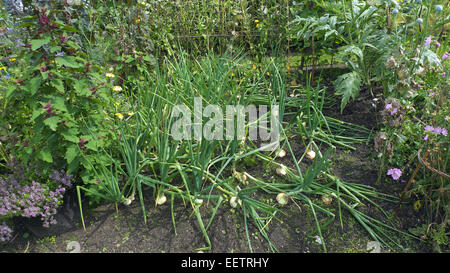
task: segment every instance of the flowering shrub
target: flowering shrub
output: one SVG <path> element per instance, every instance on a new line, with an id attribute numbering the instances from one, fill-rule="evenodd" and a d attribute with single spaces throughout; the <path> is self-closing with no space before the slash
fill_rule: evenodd
<path id="1" fill-rule="evenodd" d="M 15 129 L 15 134 L 8 137 L 10 155 L 24 161 L 38 161 L 49 166 L 56 164 L 58 168 L 64 168 L 73 173 L 90 166 L 83 158 L 83 154 L 101 149 L 109 144 L 116 136 L 109 128 L 114 125 L 114 120 L 109 119 L 105 112 L 120 105 L 115 100 L 120 98 L 120 92 L 114 92 L 112 86 L 118 84 L 106 76 L 101 65 L 92 63 L 77 42 L 79 31 L 70 25 L 70 20 L 61 21 L 56 10 L 35 7 L 35 16 L 24 17 L 21 22 L 23 43 L 18 44 L 14 50 L 14 62 L 10 61 L 6 69 L 9 76 L 5 81 L 5 96 L 0 98 L 3 109 L 0 121 Z M 88 171 L 84 173 L 85 177 L 89 175 Z"/>
<path id="2" fill-rule="evenodd" d="M 29 217 L 40 217 L 45 228 L 52 224 L 56 224 L 54 217 L 58 208 L 62 203 L 63 196 L 66 190 L 72 186 L 72 179 L 73 175 L 65 173 L 65 170 L 51 170 L 50 174 L 42 174 L 35 168 L 30 169 L 20 164 L 13 162 L 9 166 L 13 172 L 0 178 L 0 221 L 2 224 L 0 232 L 0 242 L 10 238 L 11 229 L 4 222 L 16 216 Z"/>

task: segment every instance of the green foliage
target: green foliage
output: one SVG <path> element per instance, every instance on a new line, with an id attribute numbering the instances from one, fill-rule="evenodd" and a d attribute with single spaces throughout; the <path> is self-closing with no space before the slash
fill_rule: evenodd
<path id="1" fill-rule="evenodd" d="M 342 96 L 341 107 L 341 113 L 345 107 L 350 100 L 351 99 L 355 99 L 359 94 L 361 86 L 361 78 L 359 74 L 357 72 L 353 71 L 339 76 L 336 81 L 335 83 L 336 93 L 337 94 Z"/>
<path id="2" fill-rule="evenodd" d="M 1 119 L 15 130 L 15 144 L 8 147 L 10 156 L 17 157 L 24 161 L 37 161 L 60 167 L 67 167 L 69 172 L 78 172 L 80 164 L 88 169 L 87 162 L 83 160 L 82 154 L 107 146 L 114 137 L 103 112 L 109 107 L 113 98 L 111 90 L 112 86 L 106 79 L 101 68 L 91 62 L 78 45 L 72 39 L 72 35 L 66 30 L 74 30 L 58 20 L 55 12 L 40 9 L 35 16 L 23 18 L 23 22 L 27 22 L 26 33 L 35 39 L 28 40 L 29 46 L 23 47 L 16 52 L 15 60 L 8 69 L 10 77 L 5 81 L 7 92 L 2 101 L 2 110 Z"/>

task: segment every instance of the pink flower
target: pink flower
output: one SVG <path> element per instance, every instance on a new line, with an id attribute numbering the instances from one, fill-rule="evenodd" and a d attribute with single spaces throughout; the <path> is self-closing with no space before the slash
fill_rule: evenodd
<path id="1" fill-rule="evenodd" d="M 447 59 L 450 55 L 447 51 L 442 57 L 442 61 L 443 60 Z"/>
<path id="2" fill-rule="evenodd" d="M 390 114 L 391 116 L 395 114 L 398 110 L 398 108 L 394 108 L 391 112 Z"/>
<path id="3" fill-rule="evenodd" d="M 392 108 L 392 104 L 387 104 L 385 107 L 386 111 L 387 110 Z"/>
<path id="4" fill-rule="evenodd" d="M 396 168 L 393 168 L 388 170 L 387 175 L 390 175 L 394 180 L 398 180 L 401 177 L 402 173 L 400 169 Z"/>
<path id="5" fill-rule="evenodd" d="M 444 72 L 440 75 L 442 75 L 442 77 L 446 77 L 446 73 Z"/>

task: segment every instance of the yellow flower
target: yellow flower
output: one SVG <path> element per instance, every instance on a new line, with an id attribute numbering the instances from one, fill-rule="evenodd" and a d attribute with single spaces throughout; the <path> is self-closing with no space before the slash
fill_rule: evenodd
<path id="1" fill-rule="evenodd" d="M 114 86 L 113 89 L 113 91 L 117 91 L 118 92 L 123 90 L 121 86 Z"/>
<path id="2" fill-rule="evenodd" d="M 286 69 L 289 70 L 290 70 L 290 66 L 288 65 L 286 65 Z"/>
<path id="3" fill-rule="evenodd" d="M 10 60 L 9 58 L 10 62 L 15 62 L 16 60 L 16 58 L 10 58 Z"/>
<path id="4" fill-rule="evenodd" d="M 256 24 L 256 28 L 259 28 L 260 24 Z"/>
<path id="5" fill-rule="evenodd" d="M 0 68 L 0 72 L 2 70 L 4 70 L 7 68 L 5 66 L 1 66 Z"/>
<path id="6" fill-rule="evenodd" d="M 129 117 L 130 116 L 134 115 L 134 112 L 129 112 L 127 113 Z"/>
<path id="7" fill-rule="evenodd" d="M 230 75 L 233 77 L 236 75 L 233 73 Z"/>
<path id="8" fill-rule="evenodd" d="M 253 65 L 252 68 L 255 69 L 257 68 L 256 65 Z"/>
<path id="9" fill-rule="evenodd" d="M 123 120 L 124 116 L 120 113 L 115 113 L 115 117 L 116 116 L 121 120 Z"/>
<path id="10" fill-rule="evenodd" d="M 421 208 L 421 204 L 420 200 L 418 200 L 414 203 L 413 207 L 414 205 L 414 210 L 416 210 L 416 211 L 420 209 Z"/>
<path id="11" fill-rule="evenodd" d="M 270 72 L 265 73 L 268 75 L 266 76 L 270 76 Z"/>
<path id="12" fill-rule="evenodd" d="M 253 22 L 258 23 L 259 23 L 259 20 L 257 19 Z"/>
<path id="13" fill-rule="evenodd" d="M 106 73 L 105 76 L 110 78 L 114 78 L 116 76 L 114 74 L 110 73 Z"/>
<path id="14" fill-rule="evenodd" d="M 139 23 L 140 21 L 140 19 L 138 18 L 134 20 L 136 21 L 134 22 Z"/>

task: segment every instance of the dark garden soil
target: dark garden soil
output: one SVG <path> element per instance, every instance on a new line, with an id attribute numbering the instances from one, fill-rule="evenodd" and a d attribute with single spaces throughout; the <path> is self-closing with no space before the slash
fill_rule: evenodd
<path id="1" fill-rule="evenodd" d="M 187 252 L 195 252 L 197 248 L 205 247 L 206 243 L 203 237 L 196 218 L 188 204 L 186 207 L 181 200 L 176 200 L 174 205 L 176 232 L 171 218 L 170 201 L 156 208 L 151 192 L 146 194 L 147 223 L 144 223 L 141 207 L 137 199 L 129 206 L 119 205 L 118 215 L 113 204 L 105 204 L 89 211 L 84 203 L 86 227 L 84 231 L 81 223 L 75 194 L 69 195 L 57 218 L 59 224 L 49 230 L 42 228 L 38 222 L 27 219 L 16 219 L 15 238 L 7 244 L 0 247 L 0 252 L 69 252 L 66 245 L 73 240 L 79 242 L 82 252 L 160 253 Z M 318 242 L 314 218 L 308 204 L 290 201 L 287 205 L 281 208 L 282 213 L 277 214 L 278 219 L 270 221 L 268 235 L 270 240 L 279 252 L 287 253 L 323 252 L 322 245 Z M 367 144 L 358 144 L 355 151 L 338 148 L 333 155 L 331 169 L 334 174 L 344 181 L 371 185 L 381 192 L 399 196 L 405 184 L 386 180 L 376 185 L 378 174 L 378 162 L 375 158 L 371 142 Z M 242 212 L 234 209 L 225 201 L 218 210 L 214 220 L 208 231 L 212 249 L 207 252 L 224 253 L 249 252 Z M 340 224 L 338 216 L 322 230 L 328 252 L 367 252 L 366 245 L 372 239 L 359 223 L 347 212 L 343 210 L 343 228 Z M 341 115 L 338 110 L 332 113 L 325 113 L 339 119 L 372 128 L 377 126 L 376 115 L 368 92 L 362 92 L 357 102 L 350 103 Z M 422 211 L 416 211 L 412 208 L 414 200 L 407 199 L 402 207 L 398 217 L 395 221 L 403 231 L 424 223 L 424 215 Z M 425 242 L 398 234 L 394 234 L 405 248 L 398 252 L 431 252 L 432 248 Z M 250 223 L 249 230 L 253 252 L 270 252 L 270 247 L 254 225 Z M 276 177 L 275 170 L 265 170 L 257 165 L 246 170 L 255 177 L 271 176 Z M 290 141 L 294 152 L 300 156 L 304 151 L 304 146 L 294 139 Z M 205 202 L 202 207 L 205 223 L 210 219 L 205 216 L 210 214 L 215 205 Z M 392 212 L 396 205 L 392 203 L 377 201 L 387 212 Z M 383 219 L 375 208 L 369 206 L 365 210 L 369 215 Z M 334 200 L 328 208 L 337 214 L 337 204 Z M 286 157 L 279 161 L 289 166 L 294 166 Z M 273 203 L 274 197 L 260 194 L 256 197 L 264 199 L 270 198 Z M 322 206 L 326 206 L 319 198 L 312 199 Z M 319 220 L 326 217 L 319 214 Z M 382 252 L 390 251 L 383 247 Z"/>

